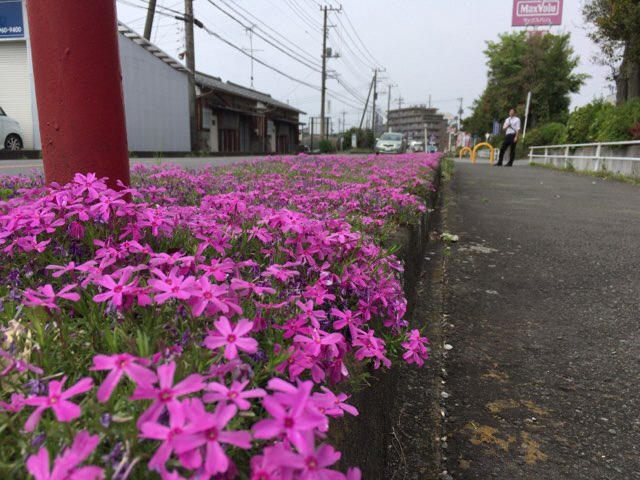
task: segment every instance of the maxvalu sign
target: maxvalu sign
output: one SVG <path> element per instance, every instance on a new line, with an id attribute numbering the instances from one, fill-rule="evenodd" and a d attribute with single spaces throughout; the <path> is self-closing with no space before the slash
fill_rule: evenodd
<path id="1" fill-rule="evenodd" d="M 563 5 L 562 0 L 514 0 L 512 23 L 513 26 L 535 26 L 558 25 L 562 24 L 562 9 Z"/>
<path id="2" fill-rule="evenodd" d="M 25 38 L 22 4 L 22 0 L 0 0 L 0 40 L 8 39 Z"/>

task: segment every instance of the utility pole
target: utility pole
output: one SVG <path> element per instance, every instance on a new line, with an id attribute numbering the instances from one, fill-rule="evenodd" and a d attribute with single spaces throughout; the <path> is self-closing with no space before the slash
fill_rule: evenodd
<path id="1" fill-rule="evenodd" d="M 432 108 L 432 98 L 431 94 L 429 94 L 428 101 L 428 108 Z"/>
<path id="2" fill-rule="evenodd" d="M 341 112 L 342 116 L 342 132 L 346 131 L 346 113 L 348 113 L 344 110 Z"/>
<path id="3" fill-rule="evenodd" d="M 374 69 L 373 91 L 372 108 L 372 131 L 375 138 L 376 124 L 376 109 L 377 87 L 377 76 L 378 68 Z"/>
<path id="4" fill-rule="evenodd" d="M 401 109 L 402 107 L 403 100 L 404 100 L 402 96 L 400 95 L 399 94 L 398 101 L 398 108 Z"/>
<path id="5" fill-rule="evenodd" d="M 153 22 L 156 8 L 156 0 L 149 0 L 149 4 L 144 31 L 143 37 L 150 41 L 151 37 Z"/>
<path id="6" fill-rule="evenodd" d="M 250 41 L 250 49 L 243 48 L 244 51 L 249 51 L 250 55 L 251 63 L 251 76 L 250 78 L 251 88 L 254 88 L 254 52 L 261 51 L 263 50 L 254 49 L 252 40 L 253 36 L 253 29 L 256 25 L 253 25 L 244 29 L 248 33 Z"/>
<path id="7" fill-rule="evenodd" d="M 388 131 L 391 132 L 390 121 L 389 122 L 390 115 L 391 95 L 391 91 L 392 87 L 397 86 L 397 84 L 389 84 L 388 87 L 388 97 L 387 116 L 387 121 Z"/>
<path id="8" fill-rule="evenodd" d="M 326 66 L 327 58 L 332 58 L 334 57 L 330 52 L 328 56 L 326 44 L 327 43 L 328 29 L 327 20 L 329 11 L 335 11 L 340 12 L 342 9 L 342 5 L 337 9 L 333 7 L 321 6 L 320 8 L 323 13 L 323 35 L 322 58 L 322 70 L 321 93 L 321 114 L 320 123 L 321 121 L 320 139 L 324 139 L 326 134 L 325 115 L 326 80 L 327 75 Z"/>
<path id="9" fill-rule="evenodd" d="M 461 117 L 463 113 L 463 106 L 462 108 L 463 103 L 463 99 L 462 97 L 458 98 L 458 99 L 460 103 L 458 114 L 458 118 L 457 127 L 459 132 L 461 128 Z"/>
<path id="10" fill-rule="evenodd" d="M 363 129 L 362 128 L 363 122 L 364 121 L 368 106 L 369 100 L 373 87 L 373 79 L 368 93 L 368 94 L 363 112 L 359 126 L 359 130 Z"/>
<path id="11" fill-rule="evenodd" d="M 191 151 L 197 151 L 198 146 L 196 111 L 195 71 L 196 73 L 195 58 L 194 31 L 194 23 L 193 0 L 185 0 L 185 32 L 186 54 L 186 65 L 189 72 L 189 103 L 190 123 L 191 145 Z"/>
<path id="12" fill-rule="evenodd" d="M 376 126 L 376 109 L 375 104 L 376 106 L 377 92 L 377 72 L 386 72 L 386 69 L 374 68 L 373 90 L 372 111 L 372 130 L 375 136 Z"/>

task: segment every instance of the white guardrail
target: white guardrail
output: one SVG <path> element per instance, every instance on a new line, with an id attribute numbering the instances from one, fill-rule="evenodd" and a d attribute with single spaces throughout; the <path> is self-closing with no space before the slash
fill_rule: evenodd
<path id="1" fill-rule="evenodd" d="M 534 146 L 530 147 L 529 162 L 548 164 L 563 168 L 573 168 L 577 170 L 615 173 L 640 178 L 640 141 L 624 141 L 622 142 L 608 142 L 577 144 Z"/>

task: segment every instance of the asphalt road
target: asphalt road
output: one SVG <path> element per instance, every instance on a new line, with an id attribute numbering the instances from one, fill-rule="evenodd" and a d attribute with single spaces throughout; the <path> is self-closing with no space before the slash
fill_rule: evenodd
<path id="1" fill-rule="evenodd" d="M 172 158 L 168 157 L 152 158 L 130 158 L 131 165 L 142 164 L 146 164 L 150 165 L 157 164 L 175 164 L 187 167 L 203 167 L 207 165 L 219 166 L 232 164 L 259 158 L 258 156 L 232 156 L 228 157 L 200 157 Z M 28 174 L 35 170 L 42 171 L 42 160 L 0 160 L 0 175 L 5 175 Z"/>
<path id="2" fill-rule="evenodd" d="M 619 182 L 526 166 L 504 168 L 459 163 L 445 194 L 445 229 L 460 236 L 445 263 L 445 339 L 452 346 L 445 363 L 446 421 L 445 468 L 453 479 L 581 479 L 640 479 L 640 188 Z"/>

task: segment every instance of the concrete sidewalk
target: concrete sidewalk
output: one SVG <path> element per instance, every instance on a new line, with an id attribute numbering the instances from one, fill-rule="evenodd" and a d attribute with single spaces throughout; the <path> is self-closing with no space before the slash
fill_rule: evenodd
<path id="1" fill-rule="evenodd" d="M 446 470 L 455 479 L 617 479 L 639 479 L 640 471 L 640 188 L 623 183 L 527 166 L 504 168 L 459 163 L 445 194 L 445 230 L 460 236 L 446 261 L 445 312 L 446 341 L 453 346 L 445 361 L 446 374 Z"/>

